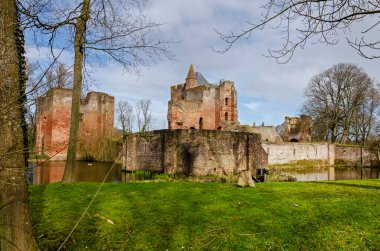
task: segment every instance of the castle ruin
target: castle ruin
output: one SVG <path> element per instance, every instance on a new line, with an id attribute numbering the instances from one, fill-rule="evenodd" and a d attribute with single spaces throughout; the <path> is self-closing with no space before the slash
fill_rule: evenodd
<path id="1" fill-rule="evenodd" d="M 311 142 L 311 136 L 312 120 L 310 116 L 302 115 L 299 117 L 285 117 L 285 123 L 284 134 L 283 138 L 284 142 Z"/>
<path id="2" fill-rule="evenodd" d="M 178 129 L 176 130 L 161 130 L 139 134 L 137 133 L 129 135 L 125 143 L 124 169 L 129 171 L 142 170 L 161 172 L 172 174 L 176 173 L 183 174 L 187 176 L 192 175 L 198 176 L 211 175 L 232 175 L 244 170 L 254 171 L 257 168 L 267 165 L 268 157 L 261 145 L 260 135 L 251 133 L 226 131 L 208 130 L 192 130 Z"/>
<path id="3" fill-rule="evenodd" d="M 237 92 L 232 81 L 222 81 L 218 84 L 211 84 L 198 72 L 194 71 L 193 65 L 191 65 L 185 83 L 177 85 L 171 87 L 171 99 L 168 103 L 168 124 L 169 130 L 160 130 L 141 134 L 137 133 L 129 135 L 125 143 L 124 168 L 129 171 L 143 170 L 201 176 L 206 175 L 229 175 L 236 174 L 242 171 L 252 171 L 267 164 L 268 156 L 262 147 L 260 135 L 243 130 L 238 123 Z"/>
<path id="4" fill-rule="evenodd" d="M 171 99 L 168 103 L 168 123 L 169 129 L 196 129 L 219 130 L 231 130 L 234 126 L 238 125 L 237 92 L 232 81 L 225 80 L 217 84 L 209 84 L 202 74 L 194 71 L 193 65 L 191 65 L 185 83 L 177 85 L 171 87 Z"/>
<path id="5" fill-rule="evenodd" d="M 37 99 L 36 132 L 36 154 L 47 154 L 53 160 L 66 160 L 69 138 L 72 96 L 72 90 L 63 88 L 55 88 L 48 91 L 46 95 Z M 81 101 L 80 112 L 79 142 L 78 157 L 83 157 L 80 150 L 87 147 L 88 148 L 95 146 L 106 137 L 112 135 L 114 128 L 114 97 L 104 93 L 98 92 L 89 92 L 86 97 Z"/>

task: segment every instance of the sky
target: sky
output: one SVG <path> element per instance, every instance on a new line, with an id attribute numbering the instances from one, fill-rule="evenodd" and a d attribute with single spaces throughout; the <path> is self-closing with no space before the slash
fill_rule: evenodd
<path id="1" fill-rule="evenodd" d="M 214 29 L 224 32 L 238 31 L 247 26 L 247 21 L 253 21 L 257 19 L 261 11 L 259 1 L 236 0 L 232 1 L 206 0 L 180 1 L 176 0 L 150 0 L 147 5 L 145 12 L 147 16 L 157 23 L 162 23 L 158 36 L 164 39 L 172 39 L 178 42 L 171 45 L 171 51 L 175 56 L 175 60 L 162 59 L 156 64 L 148 69 L 142 69 L 139 75 L 132 72 L 125 72 L 121 66 L 115 63 L 95 67 L 91 72 L 93 82 L 89 89 L 107 93 L 115 97 L 115 103 L 119 101 L 127 101 L 132 104 L 141 99 L 150 99 L 152 103 L 152 114 L 155 122 L 154 129 L 166 128 L 167 105 L 170 98 L 170 86 L 184 82 L 191 63 L 210 83 L 218 83 L 221 79 L 234 81 L 238 96 L 239 120 L 241 124 L 255 124 L 276 125 L 281 124 L 286 116 L 297 116 L 304 101 L 303 94 L 311 78 L 338 63 L 353 63 L 363 68 L 368 75 L 378 81 L 380 81 L 379 60 L 373 60 L 365 59 L 358 55 L 346 42 L 346 35 L 350 37 L 361 37 L 359 28 L 368 24 L 364 22 L 360 23 L 348 34 L 341 34 L 338 38 L 340 42 L 334 46 L 329 46 L 322 44 L 309 44 L 303 49 L 298 50 L 289 62 L 285 64 L 279 64 L 272 58 L 264 57 L 268 49 L 276 49 L 281 42 L 282 35 L 278 29 L 265 29 L 254 34 L 248 39 L 243 38 L 239 41 L 227 52 L 223 54 L 214 52 L 212 48 L 224 48 L 225 44 L 219 39 Z M 32 60 L 42 60 L 46 57 L 47 49 L 42 47 L 38 49 L 31 43 L 27 43 L 27 57 Z M 61 60 L 71 66 L 73 57 L 70 52 L 65 52 Z"/>

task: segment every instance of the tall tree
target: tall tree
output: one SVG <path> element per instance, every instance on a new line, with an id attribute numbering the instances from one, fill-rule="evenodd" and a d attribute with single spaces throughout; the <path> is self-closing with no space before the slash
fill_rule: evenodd
<path id="1" fill-rule="evenodd" d="M 0 250 L 38 250 L 32 234 L 31 222 L 30 221 L 28 203 L 28 194 L 25 173 L 25 169 L 27 162 L 27 150 L 28 152 L 25 118 L 24 119 L 25 109 L 25 73 L 24 44 L 23 36 L 22 32 L 19 28 L 19 23 L 15 0 L 1 0 L 0 5 L 0 42 L 1 46 L 0 51 L 0 140 L 1 138 L 0 150 Z"/>
<path id="2" fill-rule="evenodd" d="M 361 56 L 368 58 L 380 58 L 380 39 L 376 39 L 380 23 L 378 20 L 380 13 L 380 1 L 344 0 L 346 1 L 336 0 L 265 0 L 262 6 L 262 14 L 259 20 L 247 22 L 246 27 L 236 32 L 225 33 L 217 31 L 221 39 L 225 42 L 227 46 L 218 52 L 226 52 L 239 40 L 245 37 L 249 37 L 253 34 L 267 27 L 273 28 L 283 32 L 282 45 L 277 49 L 269 49 L 269 55 L 282 62 L 287 62 L 298 48 L 303 48 L 308 43 L 315 43 L 336 44 L 340 41 L 337 39 L 340 34 L 345 34 L 348 42 Z M 364 20 L 368 21 L 367 26 L 361 27 L 361 37 L 357 37 L 352 40 L 348 35 L 350 30 L 354 24 Z M 371 41 L 371 37 L 376 38 Z"/>
<path id="3" fill-rule="evenodd" d="M 360 135 L 367 139 L 370 128 L 373 126 L 368 124 L 370 120 L 371 124 L 374 120 L 375 112 L 379 104 L 377 92 L 373 81 L 362 69 L 352 64 L 337 64 L 320 74 L 313 77 L 305 91 L 306 100 L 303 106 L 303 112 L 312 116 L 317 135 L 317 140 L 329 139 L 333 142 L 347 143 L 352 135 L 352 131 L 356 128 L 356 132 L 359 133 L 361 129 L 364 134 Z M 366 113 L 365 117 L 362 113 Z"/>
<path id="4" fill-rule="evenodd" d="M 30 0 L 27 6 L 19 2 L 24 14 L 26 27 L 39 28 L 50 35 L 49 44 L 53 48 L 54 42 L 60 31 L 68 31 L 69 39 L 74 32 L 74 41 L 71 41 L 74 52 L 74 67 L 73 88 L 69 142 L 65 172 L 63 182 L 71 182 L 76 158 L 76 146 L 79 139 L 78 132 L 80 119 L 79 112 L 83 78 L 83 68 L 85 59 L 91 58 L 104 65 L 109 60 L 113 60 L 123 65 L 125 69 L 136 69 L 140 66 L 148 66 L 156 61 L 160 56 L 164 55 L 170 58 L 171 56 L 167 48 L 168 43 L 155 39 L 151 40 L 149 36 L 152 31 L 158 28 L 159 24 L 150 22 L 142 12 L 141 8 L 144 4 L 144 0 L 131 1 L 115 0 L 82 0 L 78 2 L 64 1 L 59 3 L 49 0 L 42 2 L 35 0 Z"/>

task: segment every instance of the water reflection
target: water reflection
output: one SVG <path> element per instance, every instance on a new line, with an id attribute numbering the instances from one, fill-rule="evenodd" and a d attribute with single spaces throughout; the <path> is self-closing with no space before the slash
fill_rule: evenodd
<path id="1" fill-rule="evenodd" d="M 289 171 L 274 171 L 275 173 L 280 174 L 284 174 L 289 175 L 295 177 L 299 181 L 315 181 L 322 180 L 320 181 L 327 180 L 349 180 L 372 179 L 380 179 L 380 168 L 376 167 L 349 167 L 341 168 L 343 167 L 336 168 L 332 167 L 330 168 L 322 168 L 311 170 L 310 169 Z"/>
<path id="2" fill-rule="evenodd" d="M 369 167 L 357 168 L 353 167 L 341 168 L 330 168 L 307 169 L 286 171 L 274 170 L 272 173 L 289 175 L 295 177 L 299 181 L 312 181 L 335 180 L 346 180 L 369 179 L 380 179 L 380 168 Z M 30 183 L 37 184 L 47 184 L 61 181 L 63 177 L 65 166 L 65 162 L 47 162 L 41 165 L 31 164 L 32 170 L 31 174 L 29 176 Z M 95 162 L 90 163 L 83 161 L 77 161 L 74 170 L 74 182 L 102 182 L 108 171 L 109 171 L 113 163 Z M 121 165 L 115 165 L 108 177 L 107 177 L 106 182 L 128 182 L 136 180 L 151 179 L 158 173 L 139 171 L 135 173 L 123 172 L 121 170 Z"/>
<path id="3" fill-rule="evenodd" d="M 111 167 L 113 163 L 97 162 L 93 162 L 77 161 L 74 170 L 74 178 L 73 182 L 101 182 L 104 178 Z M 30 176 L 30 182 L 34 184 L 47 184 L 56 182 L 60 182 L 62 180 L 65 168 L 65 162 L 46 162 L 40 165 L 32 164 L 31 163 L 33 172 Z M 121 166 L 116 164 L 110 173 L 105 182 L 121 182 Z"/>

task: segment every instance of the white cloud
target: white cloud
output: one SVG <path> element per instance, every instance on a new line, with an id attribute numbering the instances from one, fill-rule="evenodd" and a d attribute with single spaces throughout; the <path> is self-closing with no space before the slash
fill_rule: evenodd
<path id="1" fill-rule="evenodd" d="M 257 102 L 251 102 L 243 104 L 244 106 L 253 111 L 258 111 L 259 107 L 260 109 L 261 104 Z"/>
<path id="2" fill-rule="evenodd" d="M 304 50 L 298 50 L 291 61 L 287 64 L 277 64 L 273 59 L 261 56 L 270 48 L 275 48 L 279 45 L 281 37 L 278 30 L 267 29 L 257 33 L 249 39 L 242 39 L 229 51 L 224 54 L 219 54 L 212 51 L 210 46 L 223 46 L 213 28 L 225 31 L 242 29 L 246 21 L 252 20 L 259 15 L 260 11 L 258 1 L 248 1 L 244 0 L 228 1 L 211 0 L 207 1 L 195 0 L 190 3 L 186 1 L 166 0 L 151 0 L 147 6 L 147 14 L 152 20 L 166 24 L 161 27 L 160 37 L 171 38 L 181 43 L 173 44 L 172 50 L 179 62 L 163 60 L 149 70 L 143 69 L 140 76 L 129 73 L 123 73 L 122 67 L 116 64 L 111 64 L 97 68 L 92 74 L 97 83 L 95 89 L 114 95 L 117 100 L 127 100 L 133 103 L 139 99 L 146 98 L 151 99 L 153 104 L 153 114 L 156 119 L 156 123 L 160 128 L 166 119 L 167 103 L 170 97 L 170 86 L 176 84 L 184 82 L 190 63 L 194 64 L 209 82 L 216 82 L 221 79 L 229 79 L 234 81 L 239 95 L 239 118 L 242 123 L 249 123 L 255 122 L 275 125 L 281 123 L 286 115 L 297 115 L 303 100 L 303 93 L 310 78 L 337 63 L 346 62 L 355 63 L 362 67 L 370 76 L 380 80 L 380 73 L 378 69 L 378 61 L 362 59 L 345 41 L 345 37 L 341 37 L 341 43 L 335 46 L 318 45 L 307 45 Z M 37 54 L 33 47 L 28 47 L 28 56 L 42 61 L 46 54 Z M 63 62 L 72 62 L 72 54 L 64 52 Z M 354 28 L 350 35 L 360 34 Z M 359 25 L 365 26 L 365 22 Z"/>

